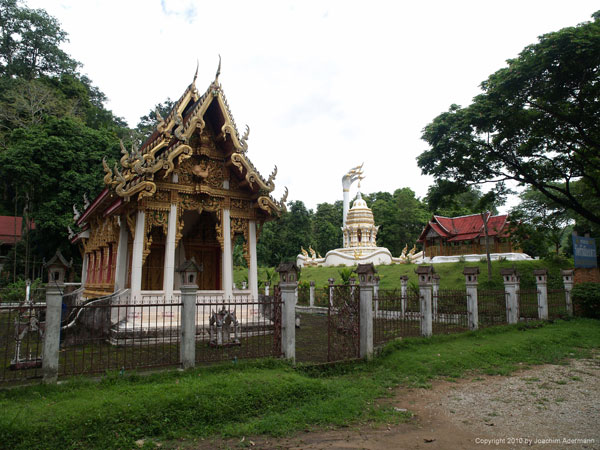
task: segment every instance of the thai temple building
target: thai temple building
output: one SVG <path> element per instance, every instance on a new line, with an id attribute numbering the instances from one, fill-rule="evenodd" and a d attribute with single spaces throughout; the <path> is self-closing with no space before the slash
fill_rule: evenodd
<path id="1" fill-rule="evenodd" d="M 127 289 L 129 302 L 175 301 L 179 295 L 180 280 L 175 271 L 184 261 L 194 259 L 199 269 L 197 275 L 199 295 L 216 300 L 258 299 L 258 287 L 256 245 L 263 224 L 280 215 L 284 209 L 288 190 L 279 202 L 272 197 L 277 168 L 265 179 L 247 158 L 249 127 L 243 135 L 239 133 L 218 77 L 220 72 L 220 64 L 215 79 L 201 95 L 195 87 L 196 76 L 165 119 L 159 115 L 155 130 L 139 149 L 126 150 L 122 143 L 122 158 L 112 167 L 103 160 L 105 189 L 80 212 L 76 211 L 75 223 L 80 231 L 72 234 L 72 243 L 80 243 L 84 255 L 82 275 L 83 298 L 91 299 Z M 234 289 L 233 277 L 232 244 L 238 235 L 244 238 L 244 255 L 248 265 L 248 288 L 243 290 Z"/>
<path id="2" fill-rule="evenodd" d="M 417 242 L 423 243 L 426 262 L 452 262 L 457 261 L 461 258 L 470 261 L 477 261 L 486 256 L 484 222 L 481 214 L 462 216 L 453 218 L 435 215 L 432 218 L 424 228 Z M 514 247 L 510 239 L 510 223 L 507 215 L 493 215 L 486 213 L 490 251 L 490 256 L 493 260 L 501 258 L 509 260 L 515 260 L 532 259 L 527 255 L 522 253 L 521 249 Z"/>
<path id="3" fill-rule="evenodd" d="M 328 252 L 324 258 L 317 254 L 313 249 L 309 248 L 310 254 L 302 248 L 302 253 L 298 255 L 296 263 L 298 267 L 307 266 L 335 266 L 340 265 L 353 266 L 359 264 L 372 263 L 376 265 L 400 263 L 417 262 L 422 259 L 422 252 L 415 253 L 416 246 L 407 253 L 408 245 L 398 258 L 393 257 L 387 248 L 377 246 L 376 239 L 379 228 L 375 223 L 372 211 L 362 198 L 360 191 L 360 182 L 363 178 L 362 165 L 352 169 L 342 178 L 343 190 L 343 224 L 342 228 L 343 240 L 343 247 Z M 351 208 L 349 208 L 349 193 L 352 183 L 358 180 L 359 190 Z"/>

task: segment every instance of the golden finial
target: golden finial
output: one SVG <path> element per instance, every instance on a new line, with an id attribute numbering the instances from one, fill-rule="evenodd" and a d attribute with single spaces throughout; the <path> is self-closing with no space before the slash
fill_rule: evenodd
<path id="1" fill-rule="evenodd" d="M 219 62 L 218 67 L 215 78 L 215 84 L 218 83 L 218 78 L 220 74 L 221 70 L 221 57 L 219 53 Z"/>
<path id="2" fill-rule="evenodd" d="M 361 187 L 361 181 L 365 178 L 362 174 L 362 171 L 358 177 L 358 187 L 359 191 Z"/>
<path id="3" fill-rule="evenodd" d="M 194 84 L 197 78 L 199 67 L 199 61 L 197 58 L 197 65 L 195 73 L 192 84 Z"/>

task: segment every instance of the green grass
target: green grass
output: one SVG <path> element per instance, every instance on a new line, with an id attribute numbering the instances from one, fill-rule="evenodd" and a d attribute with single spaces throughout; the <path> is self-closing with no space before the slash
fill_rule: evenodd
<path id="1" fill-rule="evenodd" d="M 535 288 L 535 280 L 533 276 L 533 269 L 547 268 L 549 272 L 548 285 L 550 289 L 563 287 L 560 270 L 573 267 L 572 261 L 568 260 L 555 261 L 551 260 L 533 260 L 531 261 L 492 261 L 492 268 L 493 277 L 491 285 L 487 282 L 487 262 L 442 263 L 434 265 L 434 270 L 440 274 L 440 289 L 464 289 L 465 281 L 463 270 L 466 265 L 470 267 L 477 266 L 480 270 L 479 280 L 480 285 L 496 289 L 503 289 L 503 283 L 500 274 L 500 268 L 516 267 L 521 274 L 521 288 Z M 416 264 L 396 264 L 392 265 L 381 265 L 376 267 L 381 280 L 380 289 L 400 289 L 400 277 L 406 274 L 409 278 L 409 282 L 417 283 L 417 277 L 415 273 Z M 306 267 L 302 269 L 300 281 L 314 281 L 317 287 L 327 286 L 329 277 L 340 281 L 339 267 Z M 259 280 L 262 275 L 259 271 Z"/>
<path id="2" fill-rule="evenodd" d="M 455 378 L 480 374 L 506 374 L 528 365 L 559 362 L 566 357 L 580 357 L 589 354 L 590 349 L 600 347 L 600 321 L 580 319 L 543 324 L 507 326 L 456 335 L 406 339 L 389 344 L 374 361 L 318 366 L 300 366 L 295 369 L 281 361 L 267 360 L 260 362 L 223 365 L 181 372 L 171 371 L 144 376 L 111 374 L 99 382 L 88 379 L 78 379 L 56 386 L 33 386 L 0 390 L 0 448 L 133 448 L 137 439 L 158 442 L 219 436 L 282 435 L 296 431 L 332 425 L 341 426 L 360 421 L 388 422 L 405 419 L 391 408 L 378 407 L 374 399 L 391 394 L 389 388 L 399 385 L 427 387 L 435 377 Z"/>

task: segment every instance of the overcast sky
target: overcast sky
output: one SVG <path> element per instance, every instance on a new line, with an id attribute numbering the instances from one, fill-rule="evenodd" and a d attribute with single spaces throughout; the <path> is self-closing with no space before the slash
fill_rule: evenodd
<path id="1" fill-rule="evenodd" d="M 420 138 L 423 127 L 452 104 L 467 105 L 479 91 L 479 84 L 542 34 L 589 20 L 599 3 L 590 0 L 500 1 L 361 1 L 306 1 L 294 2 L 154 0 L 30 0 L 25 3 L 32 8 L 42 8 L 58 19 L 71 40 L 63 48 L 83 65 L 81 69 L 109 97 L 107 107 L 134 127 L 140 118 L 168 97 L 176 101 L 191 81 L 199 60 L 198 91 L 203 92 L 214 78 L 220 53 L 223 62 L 220 80 L 241 133 L 247 123 L 251 128 L 248 157 L 265 177 L 278 165 L 275 196 L 281 197 L 284 185 L 289 188 L 289 200 L 302 200 L 310 208 L 342 198 L 341 177 L 352 167 L 363 162 L 365 175 L 361 191 L 367 193 L 409 187 L 423 198 L 432 179 L 421 175 L 415 159 L 428 146 Z"/>

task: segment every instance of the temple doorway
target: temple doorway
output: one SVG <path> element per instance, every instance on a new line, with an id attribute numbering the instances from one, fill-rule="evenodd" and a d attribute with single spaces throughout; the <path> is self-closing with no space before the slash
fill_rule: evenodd
<path id="1" fill-rule="evenodd" d="M 221 289 L 221 248 L 217 238 L 217 234 L 216 230 L 217 222 L 215 213 L 211 213 L 205 211 L 199 214 L 197 211 L 185 211 L 183 215 L 184 223 L 182 242 L 182 247 L 185 254 L 185 259 L 190 259 L 193 257 L 202 270 L 198 272 L 197 282 L 199 290 L 217 290 Z"/>
<path id="2" fill-rule="evenodd" d="M 163 289 L 164 266 L 165 246 L 165 237 L 161 228 L 154 227 L 150 235 L 151 239 L 150 252 L 147 257 L 142 269 L 142 290 L 152 290 L 159 291 Z"/>

